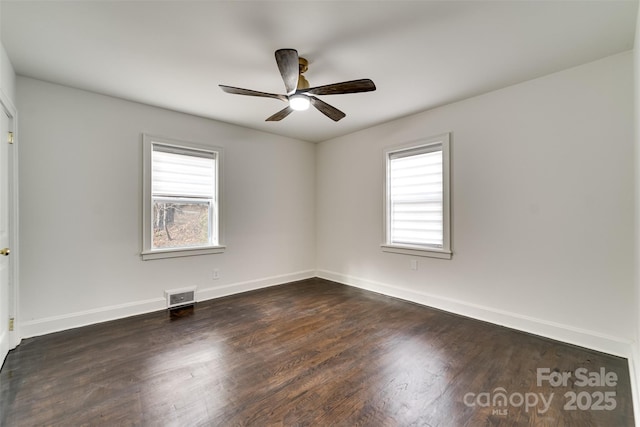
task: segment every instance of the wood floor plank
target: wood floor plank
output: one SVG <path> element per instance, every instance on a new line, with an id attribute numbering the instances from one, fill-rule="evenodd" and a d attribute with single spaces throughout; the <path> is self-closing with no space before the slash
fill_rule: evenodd
<path id="1" fill-rule="evenodd" d="M 588 350 L 319 279 L 312 279 L 199 303 L 194 309 L 152 313 L 25 340 L 10 353 L 0 373 L 0 426 L 268 426 L 272 425 L 301 426 L 634 426 L 629 373 L 626 359 Z M 614 385 L 580 385 L 580 368 L 589 374 L 604 371 L 618 375 Z M 537 384 L 539 368 L 548 368 L 550 375 L 570 375 L 566 385 Z M 609 407 L 592 409 L 593 404 L 607 392 Z M 575 410 L 567 406 L 572 392 L 578 397 Z M 500 394 L 508 401 L 501 406 Z"/>

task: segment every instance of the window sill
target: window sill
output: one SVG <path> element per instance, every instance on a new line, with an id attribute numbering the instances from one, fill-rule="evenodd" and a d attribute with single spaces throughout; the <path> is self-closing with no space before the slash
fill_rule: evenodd
<path id="1" fill-rule="evenodd" d="M 427 248 L 412 246 L 408 246 L 385 244 L 381 244 L 382 251 L 392 253 L 424 257 L 429 257 L 443 259 L 452 259 L 452 253 L 451 251 L 432 248 Z"/>
<path id="2" fill-rule="evenodd" d="M 148 251 L 143 251 L 141 254 L 142 260 L 152 260 L 157 259 L 181 257 L 201 255 L 223 253 L 227 246 L 209 246 L 207 247 L 181 248 L 179 249 L 164 249 Z"/>

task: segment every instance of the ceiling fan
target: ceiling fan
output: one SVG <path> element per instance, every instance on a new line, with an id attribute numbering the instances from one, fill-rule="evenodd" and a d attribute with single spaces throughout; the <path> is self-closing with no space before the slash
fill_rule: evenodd
<path id="1" fill-rule="evenodd" d="M 344 94 L 373 91 L 377 88 L 371 79 L 361 79 L 314 87 L 310 88 L 308 82 L 302 74 L 308 70 L 308 61 L 304 58 L 298 56 L 298 52 L 294 49 L 280 49 L 275 51 L 275 58 L 287 92 L 286 95 L 268 93 L 223 85 L 219 85 L 222 90 L 228 93 L 244 95 L 279 99 L 287 103 L 287 107 L 269 117 L 265 121 L 280 121 L 286 117 L 295 110 L 306 110 L 310 104 L 332 120 L 337 121 L 345 117 L 345 113 L 312 95 L 321 95 Z"/>

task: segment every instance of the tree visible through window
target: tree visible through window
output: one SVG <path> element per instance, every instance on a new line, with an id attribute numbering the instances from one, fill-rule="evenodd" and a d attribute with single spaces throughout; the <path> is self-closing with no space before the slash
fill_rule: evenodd
<path id="1" fill-rule="evenodd" d="M 202 203 L 190 203 L 192 204 L 170 202 L 159 200 L 154 200 L 153 211 L 154 222 L 153 225 L 153 248 L 170 248 L 196 246 L 204 246 L 209 244 L 209 215 L 210 205 Z"/>

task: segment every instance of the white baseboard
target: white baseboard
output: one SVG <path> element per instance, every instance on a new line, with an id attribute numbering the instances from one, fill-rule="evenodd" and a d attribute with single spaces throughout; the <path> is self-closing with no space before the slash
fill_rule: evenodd
<path id="1" fill-rule="evenodd" d="M 575 327 L 522 315 L 517 313 L 500 310 L 463 301 L 442 297 L 392 285 L 324 270 L 316 272 L 318 277 L 412 302 L 483 321 L 503 326 L 575 345 L 630 359 L 632 355 L 632 342 L 625 339 Z"/>
<path id="2" fill-rule="evenodd" d="M 19 323 L 20 339 L 28 338 L 99 323 L 166 309 L 166 299 L 161 297 L 152 299 L 132 302 L 50 317 L 23 322 Z M 201 301 L 286 283 L 315 277 L 315 270 L 309 270 L 254 280 L 236 283 L 214 288 L 198 289 L 196 295 L 197 301 Z"/>
<path id="3" fill-rule="evenodd" d="M 20 328 L 21 338 L 28 338 L 80 327 L 90 325 L 146 313 L 161 310 L 166 308 L 166 300 L 162 297 L 153 299 L 97 308 L 95 309 L 55 316 L 23 322 L 20 322 Z"/>
<path id="4" fill-rule="evenodd" d="M 213 299 L 259 289 L 282 284 L 311 278 L 316 277 L 316 270 L 308 270 L 306 271 L 296 272 L 288 274 L 280 275 L 254 280 L 236 283 L 220 287 L 214 287 L 202 289 L 198 289 L 197 294 L 197 301 L 203 301 Z"/>

